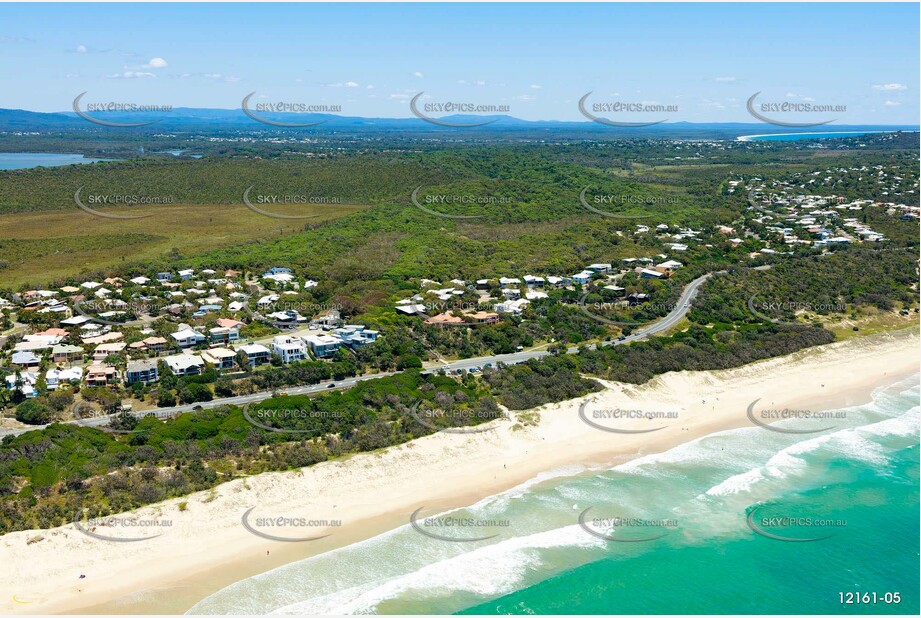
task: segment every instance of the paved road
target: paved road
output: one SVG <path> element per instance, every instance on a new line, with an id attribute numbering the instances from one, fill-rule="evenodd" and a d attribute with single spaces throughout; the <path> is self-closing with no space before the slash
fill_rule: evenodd
<path id="1" fill-rule="evenodd" d="M 686 286 L 674 308 L 662 319 L 639 329 L 622 339 L 602 342 L 600 346 L 623 345 L 641 340 L 674 327 L 688 312 L 700 286 L 711 274 L 706 274 L 692 281 Z M 424 369 L 423 372 L 443 371 L 452 373 L 459 369 L 468 370 L 475 367 L 481 369 L 488 364 L 495 366 L 501 363 L 508 365 L 516 364 L 550 355 L 547 350 L 532 350 L 499 355 L 466 359 Z M 173 416 L 179 413 L 192 411 L 198 407 L 209 409 L 224 405 L 240 405 L 257 402 L 272 397 L 272 392 L 264 391 L 251 394 L 217 399 L 211 401 L 133 412 L 136 416 L 154 415 L 160 418 Z M 296 395 L 348 389 L 361 381 L 391 376 L 398 372 L 385 372 L 324 382 L 315 385 L 280 388 L 278 391 Z M 25 433 L 46 426 L 33 426 L 28 428 L 0 429 L 0 437 Z M 86 426 L 99 426 L 108 424 L 108 417 L 82 419 L 79 424 Z M 573 354 L 578 352 L 579 347 L 569 347 L 566 353 Z M 596 349 L 597 345 L 593 344 L 587 348 Z M 66 421 L 73 424 L 78 421 Z"/>

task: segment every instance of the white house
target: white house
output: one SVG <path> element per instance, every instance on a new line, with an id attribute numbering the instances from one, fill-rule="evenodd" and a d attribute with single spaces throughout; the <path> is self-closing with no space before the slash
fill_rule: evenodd
<path id="1" fill-rule="evenodd" d="M 494 311 L 500 313 L 504 313 L 516 315 L 520 314 L 529 303 L 531 302 L 525 299 L 520 299 L 518 300 L 508 301 L 494 305 Z"/>
<path id="2" fill-rule="evenodd" d="M 205 336 L 194 329 L 186 328 L 171 334 L 171 336 L 177 343 L 182 348 L 190 347 L 199 344 L 205 340 Z"/>
<path id="3" fill-rule="evenodd" d="M 49 390 L 57 390 L 62 385 L 68 383 L 79 383 L 82 378 L 83 372 L 82 368 L 78 367 L 64 369 L 52 369 L 46 372 L 46 385 Z"/>
<path id="4" fill-rule="evenodd" d="M 253 367 L 261 365 L 269 361 L 271 357 L 271 351 L 264 345 L 253 343 L 251 343 L 234 348 L 238 351 L 242 351 L 246 354 L 249 364 Z"/>
<path id="5" fill-rule="evenodd" d="M 302 339 L 285 336 L 274 336 L 271 346 L 272 351 L 279 355 L 284 363 L 307 360 L 306 344 Z"/>
<path id="6" fill-rule="evenodd" d="M 187 376 L 200 374 L 204 370 L 205 362 L 201 357 L 188 354 L 180 354 L 163 358 L 171 371 L 177 376 Z"/>

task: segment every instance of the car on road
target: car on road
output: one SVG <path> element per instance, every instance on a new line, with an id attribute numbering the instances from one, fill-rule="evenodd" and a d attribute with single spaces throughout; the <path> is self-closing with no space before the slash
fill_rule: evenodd
<path id="1" fill-rule="evenodd" d="M 616 339 L 619 341 L 622 341 L 626 339 L 626 336 L 620 336 Z"/>
<path id="2" fill-rule="evenodd" d="M 335 383 L 331 383 L 326 386 L 327 389 L 333 388 L 337 385 Z"/>

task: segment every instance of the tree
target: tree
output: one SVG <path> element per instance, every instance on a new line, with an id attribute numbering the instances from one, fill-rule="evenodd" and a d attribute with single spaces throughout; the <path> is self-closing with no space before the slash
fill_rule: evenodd
<path id="1" fill-rule="evenodd" d="M 46 424 L 55 419 L 54 413 L 50 407 L 38 400 L 34 399 L 28 399 L 17 406 L 16 411 L 16 419 L 23 423 L 32 424 Z"/>
<path id="2" fill-rule="evenodd" d="M 72 392 L 70 390 L 62 389 L 59 386 L 59 389 L 54 391 L 49 392 L 46 398 L 47 404 L 56 414 L 59 414 L 65 410 L 68 406 L 72 405 L 74 400 Z"/>
<path id="3" fill-rule="evenodd" d="M 397 370 L 403 370 L 411 368 L 422 368 L 422 363 L 419 357 L 411 354 L 402 356 L 398 359 L 397 366 Z"/>

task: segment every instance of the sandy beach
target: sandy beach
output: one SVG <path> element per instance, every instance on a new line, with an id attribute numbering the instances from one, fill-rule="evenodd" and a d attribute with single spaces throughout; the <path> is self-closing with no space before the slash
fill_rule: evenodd
<path id="1" fill-rule="evenodd" d="M 118 520 L 170 522 L 156 531 L 136 526 L 96 526 L 94 533 L 145 539 L 131 543 L 94 539 L 70 525 L 50 530 L 16 532 L 1 537 L 0 609 L 6 613 L 182 613 L 203 597 L 233 582 L 284 564 L 355 542 L 407 523 L 411 513 L 424 505 L 427 514 L 469 504 L 534 478 L 538 474 L 573 465 L 603 466 L 662 451 L 712 432 L 753 425 L 745 412 L 755 399 L 759 408 L 788 408 L 816 411 L 870 402 L 872 390 L 919 372 L 919 337 L 913 329 L 840 342 L 730 370 L 711 372 L 672 372 L 640 386 L 606 382 L 602 392 L 529 411 L 518 420 L 494 420 L 490 430 L 472 434 L 440 433 L 376 453 L 363 454 L 290 472 L 265 474 L 229 482 L 218 487 L 118 516 Z M 341 521 L 341 525 L 293 529 L 260 527 L 259 521 L 281 517 Z M 604 420 L 591 413 L 614 410 L 672 413 L 671 417 Z M 240 520 L 251 509 L 247 525 L 262 533 L 293 538 L 330 535 L 310 542 L 282 542 L 254 534 Z M 580 418 L 580 408 L 593 422 L 620 429 L 662 429 L 647 433 L 627 434 L 601 430 Z M 540 420 L 534 425 L 521 422 L 536 412 Z"/>

